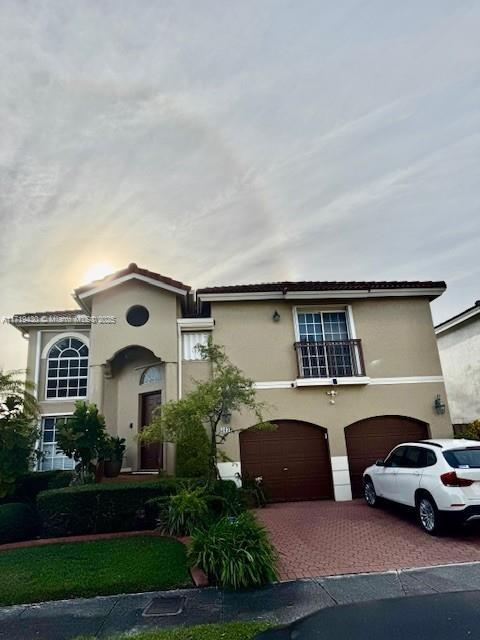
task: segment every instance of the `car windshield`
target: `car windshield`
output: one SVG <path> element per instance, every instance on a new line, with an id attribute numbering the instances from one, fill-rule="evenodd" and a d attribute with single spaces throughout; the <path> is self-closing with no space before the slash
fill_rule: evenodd
<path id="1" fill-rule="evenodd" d="M 461 449 L 451 450 L 443 452 L 444 457 L 450 466 L 454 468 L 480 468 L 480 446 L 478 447 L 474 447 Z"/>

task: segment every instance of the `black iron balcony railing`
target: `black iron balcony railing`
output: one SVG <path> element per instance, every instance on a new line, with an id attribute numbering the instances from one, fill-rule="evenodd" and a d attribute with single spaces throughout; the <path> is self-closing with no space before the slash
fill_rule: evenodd
<path id="1" fill-rule="evenodd" d="M 362 348 L 360 338 L 351 340 L 341 340 L 314 342 L 310 341 L 295 342 L 298 366 L 298 374 L 300 378 L 328 378 L 357 377 L 365 375 L 365 369 Z"/>

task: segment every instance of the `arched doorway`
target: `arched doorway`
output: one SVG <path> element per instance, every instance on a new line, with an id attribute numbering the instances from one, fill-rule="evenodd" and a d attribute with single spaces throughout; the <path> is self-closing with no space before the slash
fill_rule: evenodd
<path id="1" fill-rule="evenodd" d="M 272 502 L 332 499 L 333 493 L 331 467 L 326 429 L 306 422 L 291 420 L 274 420 L 278 428 L 274 431 L 259 431 L 252 428 L 240 432 L 240 450 L 243 475 L 251 478 L 262 477 L 267 499 Z"/>
<path id="2" fill-rule="evenodd" d="M 106 397 L 110 398 L 105 410 L 108 425 L 116 425 L 116 433 L 121 437 L 126 438 L 127 449 L 126 456 L 128 465 L 135 470 L 156 471 L 164 466 L 162 443 L 139 443 L 135 436 L 146 426 L 151 423 L 154 411 L 162 403 L 164 392 L 164 375 L 163 362 L 151 350 L 139 345 L 129 345 L 116 353 L 107 363 Z"/>
<path id="3" fill-rule="evenodd" d="M 361 497 L 363 493 L 363 481 L 362 477 L 364 470 L 378 459 L 386 457 L 390 450 L 400 443 L 410 441 L 416 441 L 429 438 L 428 424 L 417 419 L 401 416 L 377 416 L 358 421 L 345 428 L 345 435 L 352 491 L 352 497 Z"/>

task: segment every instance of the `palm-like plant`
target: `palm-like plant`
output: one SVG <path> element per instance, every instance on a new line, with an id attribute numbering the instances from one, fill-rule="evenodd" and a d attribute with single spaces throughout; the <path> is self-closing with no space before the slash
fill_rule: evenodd
<path id="1" fill-rule="evenodd" d="M 10 398 L 17 405 L 22 406 L 25 417 L 34 419 L 38 413 L 38 405 L 37 400 L 34 394 L 35 384 L 26 378 L 27 371 L 22 370 L 4 371 L 0 370 L 0 402 Z"/>

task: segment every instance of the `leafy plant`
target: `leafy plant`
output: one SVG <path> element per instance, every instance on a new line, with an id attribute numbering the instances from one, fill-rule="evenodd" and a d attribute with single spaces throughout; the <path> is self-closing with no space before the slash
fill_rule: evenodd
<path id="1" fill-rule="evenodd" d="M 38 404 L 34 394 L 35 384 L 26 378 L 28 371 L 16 370 L 7 372 L 0 370 L 0 403 L 8 398 L 12 401 L 15 406 L 21 406 L 23 415 L 28 418 L 35 419 L 38 414 Z"/>
<path id="2" fill-rule="evenodd" d="M 76 469 L 79 475 L 80 483 L 87 483 L 92 480 L 92 476 L 95 472 L 95 461 L 101 458 L 105 449 L 107 438 L 104 416 L 99 413 L 96 405 L 82 401 L 76 401 L 74 414 L 70 417 L 57 423 L 57 445 L 69 458 L 73 458 L 77 464 Z"/>
<path id="3" fill-rule="evenodd" d="M 6 397 L 4 401 L 0 403 L 0 498 L 15 494 L 17 481 L 32 467 L 35 442 L 38 436 L 38 429 L 32 407 L 26 409 L 19 397 L 15 395 Z"/>
<path id="4" fill-rule="evenodd" d="M 122 461 L 124 454 L 126 450 L 125 438 L 123 438 L 112 436 L 106 436 L 104 443 L 99 454 L 103 460 Z"/>
<path id="5" fill-rule="evenodd" d="M 191 565 L 200 566 L 218 586 L 237 589 L 261 586 L 276 579 L 277 554 L 268 539 L 266 530 L 256 522 L 251 513 L 245 512 L 237 518 L 226 517 L 213 524 L 207 530 L 196 530 L 193 536 L 189 557 Z"/>
<path id="6" fill-rule="evenodd" d="M 212 368 L 212 378 L 206 382 L 196 381 L 196 388 L 189 394 L 180 400 L 167 402 L 161 409 L 155 413 L 151 425 L 145 428 L 138 438 L 145 442 L 161 442 L 166 440 L 177 442 L 193 429 L 206 428 L 209 438 L 209 447 L 208 468 L 210 481 L 220 477 L 217 462 L 229 460 L 221 448 L 229 435 L 241 429 L 223 428 L 222 423 L 235 412 L 248 411 L 256 415 L 257 430 L 275 430 L 276 426 L 264 421 L 262 415 L 264 404 L 257 401 L 254 381 L 246 377 L 240 369 L 231 363 L 223 348 L 209 340 L 208 345 L 196 345 L 202 359 L 210 361 Z"/>
<path id="7" fill-rule="evenodd" d="M 248 476 L 242 476 L 242 487 L 249 503 L 252 507 L 259 508 L 265 507 L 267 503 L 267 499 L 264 488 L 262 477 L 251 478 Z"/>
<path id="8" fill-rule="evenodd" d="M 179 536 L 192 534 L 197 529 L 204 528 L 208 523 L 210 519 L 209 509 L 204 487 L 191 488 L 185 487 L 179 490 L 176 494 L 170 496 L 168 505 L 165 516 L 165 529 L 169 534 Z"/>
<path id="9" fill-rule="evenodd" d="M 477 419 L 467 426 L 460 437 L 473 440 L 480 440 L 480 419 Z"/>
<path id="10" fill-rule="evenodd" d="M 192 422 L 190 429 L 184 429 L 177 439 L 176 446 L 176 474 L 181 477 L 188 478 L 207 477 L 209 472 L 209 439 L 202 423 Z"/>

